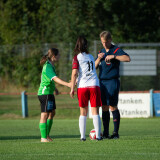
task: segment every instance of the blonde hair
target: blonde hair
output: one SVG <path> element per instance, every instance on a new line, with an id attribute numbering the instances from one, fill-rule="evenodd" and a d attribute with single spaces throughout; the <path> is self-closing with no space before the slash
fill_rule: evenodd
<path id="1" fill-rule="evenodd" d="M 104 40 L 108 40 L 112 39 L 111 33 L 108 31 L 104 31 L 100 33 L 100 38 L 103 38 Z"/>

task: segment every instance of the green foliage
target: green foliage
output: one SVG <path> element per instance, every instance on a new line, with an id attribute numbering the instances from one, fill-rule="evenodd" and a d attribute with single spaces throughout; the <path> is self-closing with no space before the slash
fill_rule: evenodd
<path id="1" fill-rule="evenodd" d="M 126 0 L 95 0 L 97 1 L 89 0 L 78 0 L 80 1 L 72 0 L 69 1 L 65 0 L 13 0 L 2 0 L 0 3 L 0 45 L 6 45 L 10 44 L 4 52 L 0 51 L 0 76 L 12 81 L 16 85 L 28 87 L 29 86 L 36 86 L 36 82 L 39 82 L 40 68 L 39 63 L 40 53 L 39 50 L 36 56 L 22 58 L 13 46 L 14 44 L 30 44 L 59 43 L 75 44 L 78 35 L 85 35 L 90 43 L 94 40 L 99 40 L 99 33 L 104 30 L 110 30 L 113 36 L 113 40 L 115 43 L 126 42 L 156 42 L 160 41 L 160 18 L 160 14 L 159 10 L 160 2 L 156 0 L 141 1 L 133 0 L 128 1 Z M 71 53 L 69 45 L 61 48 L 59 48 L 63 51 Z M 61 73 L 62 64 L 57 65 L 58 73 Z M 66 68 L 70 66 L 70 59 L 67 63 Z M 67 80 L 70 73 L 68 71 L 67 76 Z M 34 48 L 31 52 L 35 52 Z M 65 79 L 66 75 L 64 75 Z"/>
<path id="2" fill-rule="evenodd" d="M 156 0 L 151 1 L 151 0 L 146 1 L 130 0 L 132 1 L 122 0 L 116 0 L 112 3 L 113 19 L 114 24 L 112 29 L 112 31 L 115 36 L 114 39 L 116 39 L 116 42 L 156 42 L 160 40 L 160 36 L 156 34 L 160 32 L 160 29 L 156 27 L 160 25 L 160 19 L 159 21 L 160 14 L 159 10 L 160 2 Z"/>
<path id="3" fill-rule="evenodd" d="M 1 17 L 0 22 L 0 38 L 1 44 L 13 44 L 34 43 L 38 43 L 40 42 L 45 43 L 62 42 L 75 42 L 77 36 L 81 34 L 85 35 L 89 40 L 94 39 L 99 39 L 99 33 L 104 30 L 110 30 L 114 36 L 114 42 L 156 42 L 160 40 L 160 30 L 158 26 L 160 25 L 160 19 L 159 21 L 160 14 L 159 10 L 160 2 L 156 0 L 143 1 L 133 0 L 129 1 L 125 0 L 113 0 L 115 1 L 107 0 L 106 1 L 98 0 L 94 1 L 90 0 L 81 0 L 77 1 L 73 0 L 68 1 L 54 0 L 47 0 L 43 1 L 39 0 L 9 0 L 5 1 L 1 1 L 0 4 L 1 11 L 0 14 Z"/>
<path id="4" fill-rule="evenodd" d="M 19 55 L 18 51 L 12 46 L 9 47 L 11 48 L 6 47 L 6 53 L 2 53 L 0 57 L 1 59 L 1 69 L 0 76 L 9 81 L 14 85 L 23 87 L 27 87 L 35 88 L 39 86 L 40 80 L 41 68 L 39 62 L 42 55 L 40 51 L 36 50 L 35 51 L 33 50 L 31 54 L 30 52 L 30 55 L 24 57 L 21 55 Z"/>
<path id="5" fill-rule="evenodd" d="M 13 76 L 15 81 L 13 82 L 17 85 L 23 86 L 24 87 L 28 87 L 35 88 L 39 86 L 40 80 L 41 66 L 40 68 L 39 62 L 40 56 L 38 55 L 33 56 L 28 58 L 24 58 L 18 57 L 20 58 L 16 60 L 18 60 L 15 64 L 14 69 L 12 75 Z"/>

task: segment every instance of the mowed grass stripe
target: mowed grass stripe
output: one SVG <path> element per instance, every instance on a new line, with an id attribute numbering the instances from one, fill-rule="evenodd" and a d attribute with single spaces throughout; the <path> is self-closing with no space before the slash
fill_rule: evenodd
<path id="1" fill-rule="evenodd" d="M 89 140 L 89 132 L 93 127 L 93 123 L 91 119 L 87 119 L 87 127 L 86 134 L 87 138 L 86 142 L 81 142 L 80 139 L 78 124 L 78 119 L 54 119 L 53 126 L 51 132 L 51 137 L 54 137 L 53 142 L 49 143 L 40 143 L 40 134 L 38 126 L 39 120 L 32 119 L 12 120 L 0 120 L 0 159 L 17 159 L 15 160 L 24 159 L 36 159 L 40 160 L 57 159 L 68 159 L 72 160 L 87 159 L 87 160 L 94 159 L 108 159 L 133 160 L 131 159 L 145 160 L 160 159 L 159 145 L 160 143 L 160 118 L 151 118 L 147 119 L 121 119 L 120 135 L 120 139 L 116 140 L 105 140 L 98 142 Z M 110 133 L 113 129 L 113 124 L 111 118 Z"/>

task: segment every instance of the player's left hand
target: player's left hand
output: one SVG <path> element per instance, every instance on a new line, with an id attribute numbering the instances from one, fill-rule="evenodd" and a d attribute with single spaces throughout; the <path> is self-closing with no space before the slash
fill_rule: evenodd
<path id="1" fill-rule="evenodd" d="M 105 59 L 105 62 L 110 62 L 111 59 L 114 59 L 114 55 L 107 55 Z"/>
<path id="2" fill-rule="evenodd" d="M 55 88 L 54 94 L 57 95 L 59 95 L 59 92 L 57 88 Z"/>

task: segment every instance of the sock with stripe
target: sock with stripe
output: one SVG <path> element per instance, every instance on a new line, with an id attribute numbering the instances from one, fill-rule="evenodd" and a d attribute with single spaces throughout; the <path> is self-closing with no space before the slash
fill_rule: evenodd
<path id="1" fill-rule="evenodd" d="M 114 111 L 112 111 L 113 117 L 114 128 L 114 132 L 118 134 L 120 122 L 120 114 L 118 109 Z"/>

